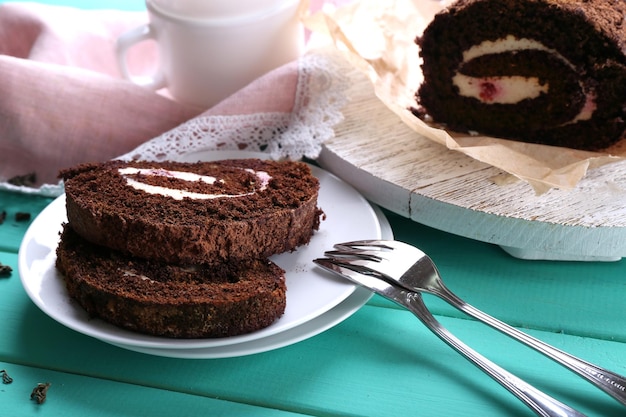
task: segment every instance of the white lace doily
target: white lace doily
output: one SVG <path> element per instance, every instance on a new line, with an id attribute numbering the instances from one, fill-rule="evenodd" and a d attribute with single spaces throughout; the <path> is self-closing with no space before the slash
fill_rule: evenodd
<path id="1" fill-rule="evenodd" d="M 340 68 L 341 60 L 330 52 L 326 53 L 310 53 L 299 59 L 299 74 L 294 107 L 292 113 L 259 113 L 247 115 L 211 116 L 199 116 L 143 144 L 132 151 L 118 158 L 124 160 L 136 159 L 157 161 L 178 159 L 185 154 L 213 150 L 242 150 L 268 153 L 275 159 L 299 159 L 303 157 L 316 158 L 319 154 L 323 142 L 333 136 L 333 126 L 342 120 L 341 108 L 346 104 L 345 92 L 347 83 Z"/>
<path id="2" fill-rule="evenodd" d="M 269 153 L 273 159 L 299 159 L 303 157 L 315 159 L 320 153 L 322 144 L 334 135 L 333 126 L 342 120 L 341 108 L 346 104 L 346 61 L 334 50 L 330 48 L 308 53 L 299 59 L 298 81 L 294 107 L 292 113 L 259 113 L 246 115 L 212 116 L 199 116 L 141 145 L 132 151 L 117 158 L 124 160 L 140 160 L 160 161 L 172 159 L 179 159 L 186 154 L 203 151 L 220 150 L 242 150 Z M 62 184 L 47 184 L 39 188 L 16 186 L 6 183 L 0 183 L 0 189 L 50 196 L 62 195 L 63 189 Z"/>

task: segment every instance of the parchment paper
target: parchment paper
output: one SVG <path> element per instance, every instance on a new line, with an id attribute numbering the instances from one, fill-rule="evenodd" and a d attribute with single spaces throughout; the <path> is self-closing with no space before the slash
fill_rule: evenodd
<path id="1" fill-rule="evenodd" d="M 345 53 L 345 57 L 355 66 L 366 73 L 373 84 L 377 97 L 409 126 L 418 133 L 455 151 L 461 152 L 473 158 L 499 168 L 517 178 L 528 182 L 539 195 L 552 188 L 571 189 L 585 176 L 588 170 L 609 163 L 623 161 L 626 157 L 626 146 L 624 139 L 608 150 L 601 152 L 592 152 L 527 143 L 484 136 L 476 136 L 448 131 L 428 125 L 413 115 L 408 108 L 416 106 L 414 96 L 422 80 L 418 47 L 413 40 L 421 34 L 434 15 L 454 0 L 360 0 L 336 9 L 327 8 L 307 19 L 304 24 L 315 33 L 324 33 L 337 48 Z"/>

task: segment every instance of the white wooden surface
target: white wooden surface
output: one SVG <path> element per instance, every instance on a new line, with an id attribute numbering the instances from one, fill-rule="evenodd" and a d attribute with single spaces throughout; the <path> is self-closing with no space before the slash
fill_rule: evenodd
<path id="1" fill-rule="evenodd" d="M 502 171 L 435 143 L 419 135 L 409 128 L 374 96 L 373 89 L 365 77 L 357 77 L 349 90 L 350 102 L 344 110 L 345 120 L 335 128 L 336 137 L 326 142 L 319 160 L 320 165 L 350 183 L 370 200 L 392 211 L 429 226 L 466 237 L 499 245 L 512 255 L 527 259 L 593 260 L 612 261 L 626 256 L 626 162 L 615 163 L 590 171 L 574 190 L 553 189 L 538 197 L 529 185 L 520 181 L 505 185 L 497 185 L 492 179 L 507 176 Z"/>

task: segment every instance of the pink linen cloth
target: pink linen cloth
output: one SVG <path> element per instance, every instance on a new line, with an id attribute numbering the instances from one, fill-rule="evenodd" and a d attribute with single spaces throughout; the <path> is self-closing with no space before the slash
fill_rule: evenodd
<path id="1" fill-rule="evenodd" d="M 85 161 L 103 161 L 131 151 L 139 145 L 197 116 L 210 115 L 231 115 L 261 112 L 289 112 L 293 106 L 298 76 L 298 65 L 294 62 L 272 71 L 210 109 L 193 108 L 179 103 L 162 94 L 149 90 L 122 79 L 115 60 L 114 47 L 117 37 L 125 31 L 147 22 L 147 13 L 106 10 L 86 10 L 33 3 L 7 3 L 0 6 L 0 183 L 12 177 L 36 172 L 38 184 L 56 183 L 59 170 Z M 156 58 L 154 46 L 147 43 L 132 53 L 129 64 L 133 73 L 145 72 Z M 318 9 L 323 1 L 312 1 L 311 10 Z"/>

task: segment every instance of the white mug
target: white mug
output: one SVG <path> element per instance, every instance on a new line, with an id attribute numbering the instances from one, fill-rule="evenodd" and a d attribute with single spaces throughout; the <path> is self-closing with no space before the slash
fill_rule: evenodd
<path id="1" fill-rule="evenodd" d="M 155 90 L 167 88 L 171 96 L 184 103 L 206 108 L 210 107 L 237 91 L 265 73 L 299 57 L 304 47 L 304 31 L 300 21 L 300 0 L 145 0 L 150 20 L 148 24 L 131 30 L 121 35 L 117 41 L 116 50 L 117 59 L 122 75 L 133 82 Z M 149 76 L 131 75 L 127 63 L 127 55 L 134 44 L 153 39 L 158 47 L 159 57 L 155 73 Z"/>

